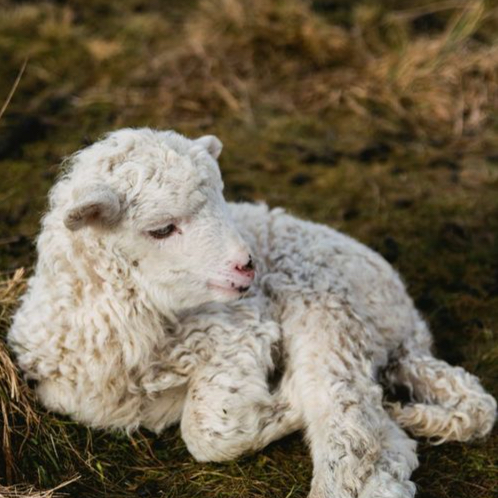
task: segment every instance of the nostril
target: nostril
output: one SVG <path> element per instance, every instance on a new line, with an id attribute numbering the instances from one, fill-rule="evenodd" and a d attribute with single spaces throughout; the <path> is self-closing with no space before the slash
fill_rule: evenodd
<path id="1" fill-rule="evenodd" d="M 253 261 L 251 256 L 249 256 L 249 258 L 248 262 L 244 265 L 236 265 L 235 268 L 238 271 L 244 273 L 249 273 L 249 274 L 254 272 L 254 266 Z"/>
<path id="2" fill-rule="evenodd" d="M 246 271 L 250 271 L 254 270 L 254 266 L 253 263 L 252 258 L 253 257 L 249 256 L 249 260 L 243 268 L 242 266 L 242 270 Z"/>

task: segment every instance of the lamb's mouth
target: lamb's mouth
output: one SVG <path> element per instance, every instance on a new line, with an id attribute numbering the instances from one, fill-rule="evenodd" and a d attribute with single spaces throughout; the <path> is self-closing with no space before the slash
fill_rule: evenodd
<path id="1" fill-rule="evenodd" d="M 250 286 L 245 286 L 241 285 L 237 286 L 236 283 L 232 282 L 227 285 L 223 285 L 212 281 L 208 281 L 207 287 L 213 289 L 218 290 L 230 295 L 238 294 L 242 294 L 246 292 L 250 289 Z"/>

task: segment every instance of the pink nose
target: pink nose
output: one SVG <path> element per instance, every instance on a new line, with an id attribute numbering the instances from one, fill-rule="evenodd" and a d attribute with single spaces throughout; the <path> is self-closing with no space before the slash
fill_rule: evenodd
<path id="1" fill-rule="evenodd" d="M 251 257 L 250 255 L 248 261 L 244 264 L 235 264 L 234 269 L 234 270 L 243 276 L 251 280 L 251 282 L 254 278 L 255 273 L 254 268 L 253 262 Z"/>

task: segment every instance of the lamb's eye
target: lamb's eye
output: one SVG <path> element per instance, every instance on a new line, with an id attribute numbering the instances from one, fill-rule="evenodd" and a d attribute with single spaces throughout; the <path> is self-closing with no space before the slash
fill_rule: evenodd
<path id="1" fill-rule="evenodd" d="M 177 227 L 173 224 L 170 224 L 162 228 L 156 230 L 152 230 L 148 232 L 153 238 L 158 239 L 163 239 L 168 237 L 178 231 Z"/>

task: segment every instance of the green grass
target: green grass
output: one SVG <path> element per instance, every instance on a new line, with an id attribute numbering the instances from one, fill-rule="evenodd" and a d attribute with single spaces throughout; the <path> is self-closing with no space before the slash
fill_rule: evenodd
<path id="1" fill-rule="evenodd" d="M 338 1 L 222 0 L 215 5 L 208 1 L 77 0 L 70 2 L 0 2 L 0 104 L 7 96 L 25 59 L 27 68 L 0 124 L 0 269 L 4 281 L 1 294 L 0 326 L 4 336 L 23 280 L 6 287 L 16 268 L 23 266 L 29 272 L 35 257 L 33 244 L 46 203 L 46 194 L 56 177 L 61 159 L 110 130 L 125 126 L 172 128 L 190 135 L 216 133 L 226 145 L 221 160 L 228 199 L 262 201 L 284 207 L 296 215 L 335 226 L 378 250 L 399 270 L 418 305 L 430 323 L 439 355 L 479 375 L 487 389 L 498 396 L 498 151 L 498 22 L 497 11 L 492 2 Z M 299 433 L 272 445 L 262 452 L 227 464 L 196 464 L 188 454 L 175 427 L 158 437 L 143 431 L 129 437 L 90 430 L 64 418 L 43 412 L 22 382 L 17 400 L 10 393 L 11 378 L 0 375 L 0 399 L 3 413 L 3 450 L 0 460 L 0 485 L 25 483 L 47 490 L 76 475 L 81 478 L 63 489 L 72 496 L 209 497 L 305 497 L 312 472 L 308 453 Z M 485 442 L 433 446 L 420 442 L 421 468 L 413 475 L 422 498 L 491 498 L 496 490 L 497 430 Z M 10 364 L 0 357 L 3 372 Z M 27 405 L 35 411 L 27 419 Z"/>

